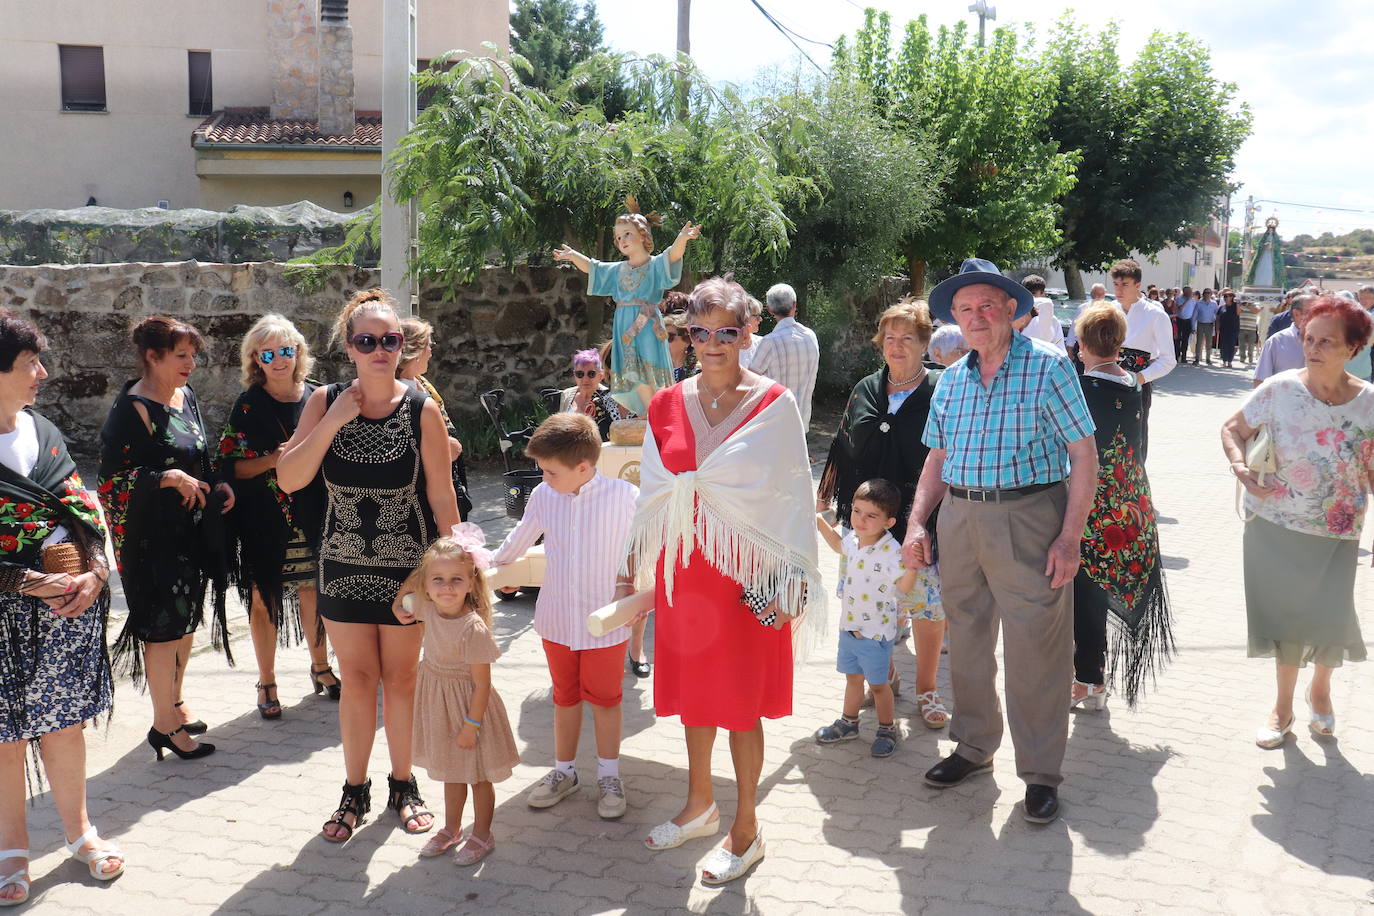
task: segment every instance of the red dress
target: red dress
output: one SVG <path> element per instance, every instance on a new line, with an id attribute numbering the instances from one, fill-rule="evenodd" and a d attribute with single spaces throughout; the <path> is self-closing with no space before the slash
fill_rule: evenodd
<path id="1" fill-rule="evenodd" d="M 680 715 L 683 726 L 714 726 L 736 731 L 753 730 L 761 718 L 778 718 L 792 714 L 793 661 L 790 624 L 778 629 L 761 626 L 742 599 L 742 586 L 713 567 L 699 549 L 694 549 L 688 567 L 679 564 L 675 569 L 673 603 L 668 604 L 661 553 L 656 568 L 654 705 L 658 717 Z M 648 412 L 649 425 L 665 469 L 673 474 L 697 470 L 696 437 L 686 410 L 681 383 L 656 393 Z M 775 383 L 756 406 L 731 430 L 732 434 L 747 423 L 786 389 Z M 767 473 L 760 462 L 759 473 Z"/>

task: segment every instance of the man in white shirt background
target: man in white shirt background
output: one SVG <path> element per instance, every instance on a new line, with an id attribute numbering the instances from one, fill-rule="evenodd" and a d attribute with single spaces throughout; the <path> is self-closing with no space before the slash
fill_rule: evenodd
<path id="1" fill-rule="evenodd" d="M 1046 342 L 1063 354 L 1068 355 L 1061 324 L 1054 313 L 1053 301 L 1044 295 L 1046 287 L 1043 277 L 1031 273 L 1021 281 L 1023 286 L 1032 293 L 1034 299 L 1031 317 L 1023 332 L 1028 337 Z"/>
<path id="2" fill-rule="evenodd" d="M 778 283 L 766 292 L 766 306 L 777 322 L 772 332 L 758 339 L 750 366 L 751 370 L 782 384 L 793 393 L 801 413 L 804 428 L 809 427 L 812 410 L 812 400 L 819 363 L 819 348 L 816 333 L 795 320 L 796 296 L 794 289 L 788 284 Z"/>
<path id="3" fill-rule="evenodd" d="M 1125 259 L 1114 263 L 1110 272 L 1118 305 L 1126 315 L 1127 333 L 1122 345 L 1121 366 L 1133 373 L 1142 387 L 1141 450 L 1140 458 L 1143 465 L 1148 451 L 1148 422 L 1152 399 L 1152 382 L 1168 374 L 1177 366 L 1170 317 L 1160 304 L 1141 296 L 1141 267 L 1134 259 Z"/>

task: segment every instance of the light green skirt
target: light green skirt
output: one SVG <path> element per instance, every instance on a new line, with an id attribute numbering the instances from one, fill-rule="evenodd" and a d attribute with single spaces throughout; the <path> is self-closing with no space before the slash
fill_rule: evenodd
<path id="1" fill-rule="evenodd" d="M 1367 655 L 1353 604 L 1354 582 L 1358 556 L 1358 540 L 1317 536 L 1293 531 L 1258 516 L 1246 523 L 1243 536 L 1243 564 L 1248 627 L 1248 657 L 1276 657 L 1280 664 L 1303 667 L 1310 661 L 1329 667 L 1339 667 L 1344 660 L 1363 661 Z"/>

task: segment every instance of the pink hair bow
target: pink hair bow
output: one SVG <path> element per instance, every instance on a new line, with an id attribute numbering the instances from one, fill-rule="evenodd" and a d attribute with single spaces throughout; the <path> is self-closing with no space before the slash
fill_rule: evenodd
<path id="1" fill-rule="evenodd" d="M 451 536 L 471 557 L 476 568 L 484 571 L 492 567 L 493 552 L 485 548 L 485 535 L 481 528 L 473 522 L 463 522 L 451 527 Z"/>

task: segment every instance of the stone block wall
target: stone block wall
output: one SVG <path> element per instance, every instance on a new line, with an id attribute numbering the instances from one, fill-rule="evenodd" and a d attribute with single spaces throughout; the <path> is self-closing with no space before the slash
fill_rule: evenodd
<path id="1" fill-rule="evenodd" d="M 194 325 L 207 340 L 202 364 L 191 378 L 210 426 L 217 431 L 240 388 L 239 347 L 243 334 L 262 313 L 277 312 L 290 318 L 303 333 L 319 361 L 314 374 L 325 381 L 352 378 L 351 368 L 328 340 L 335 314 L 351 294 L 379 284 L 379 271 L 347 267 L 332 269 L 318 290 L 303 292 L 278 263 L 208 264 L 192 261 L 158 264 L 140 263 L 28 267 L 0 266 L 0 303 L 35 322 L 49 338 L 44 361 L 51 375 L 41 389 L 37 408 L 64 430 L 75 453 L 88 457 L 98 451 L 100 426 L 123 381 L 137 375 L 136 358 L 128 338 L 129 330 L 145 316 L 164 313 Z M 485 271 L 476 283 L 460 289 L 453 301 L 444 301 L 436 288 L 422 289 L 420 315 L 436 326 L 436 346 L 429 373 L 453 412 L 477 412 L 479 393 L 493 387 L 506 387 L 515 400 L 533 400 L 541 387 L 564 387 L 572 351 L 605 337 L 602 303 L 585 297 L 585 277 L 573 269 L 551 267 Z M 589 319 L 597 332 L 588 334 Z"/>
<path id="2" fill-rule="evenodd" d="M 317 0 L 267 0 L 268 18 L 268 40 L 273 96 L 270 110 L 272 118 L 301 118 L 313 120 L 319 117 L 319 100 L 320 76 Z"/>

